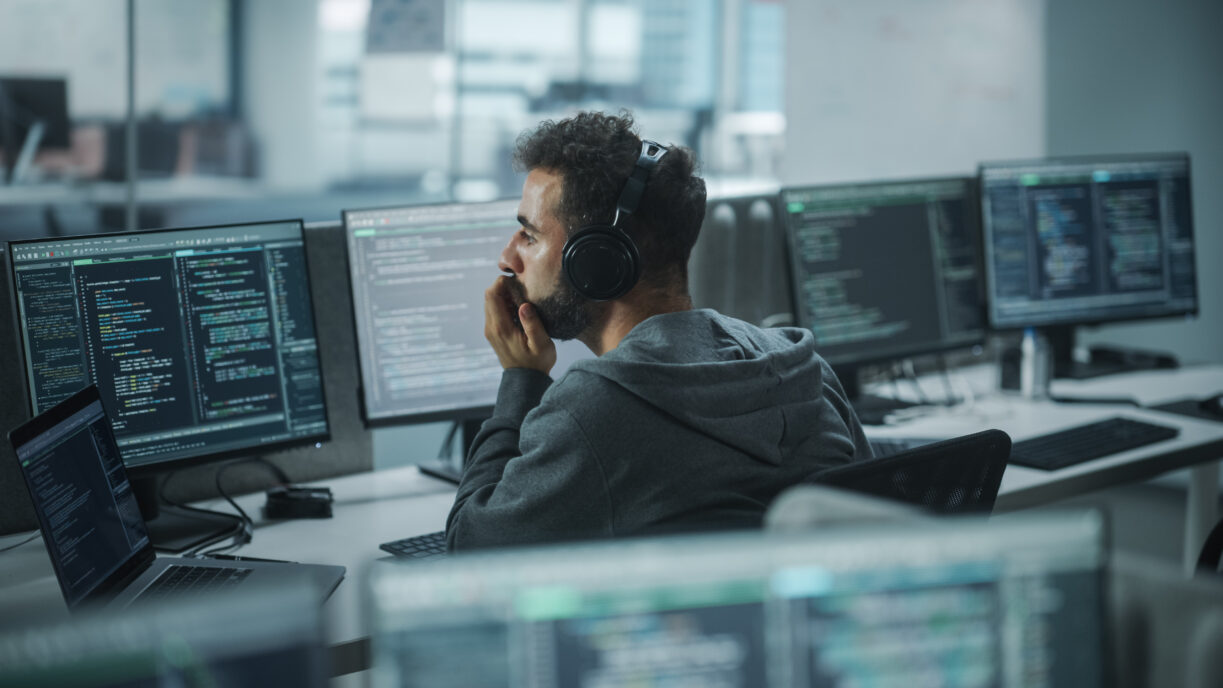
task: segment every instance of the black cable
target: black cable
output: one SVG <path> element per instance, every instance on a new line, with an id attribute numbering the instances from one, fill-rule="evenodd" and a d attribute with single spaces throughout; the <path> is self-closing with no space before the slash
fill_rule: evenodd
<path id="1" fill-rule="evenodd" d="M 275 466 L 261 457 L 251 457 L 222 465 L 214 475 L 214 484 L 217 491 L 238 513 L 240 520 L 237 526 L 192 548 L 186 556 L 193 557 L 207 556 L 244 545 L 249 543 L 253 537 L 253 521 L 245 511 L 224 489 L 221 481 L 224 473 L 235 466 L 247 463 L 261 462 L 269 466 Z M 213 547 L 219 542 L 232 537 L 232 543 L 219 547 Z"/>
<path id="2" fill-rule="evenodd" d="M 219 511 L 199 508 L 177 502 L 166 495 L 166 487 L 172 478 L 180 472 L 176 470 L 168 474 L 162 483 L 158 491 L 158 499 L 162 502 L 181 510 L 205 515 L 211 517 L 219 515 L 229 517 L 234 515 Z M 189 518 L 192 514 L 183 514 Z M 211 521 L 212 519 L 198 519 L 203 520 Z"/>
<path id="3" fill-rule="evenodd" d="M 18 543 L 6 547 L 0 550 L 1 553 L 7 552 L 33 541 L 41 536 L 41 530 L 35 532 L 28 538 Z"/>
<path id="4" fill-rule="evenodd" d="M 901 366 L 902 372 L 916 392 L 920 403 L 927 406 L 932 405 L 932 401 L 925 393 L 919 382 L 914 366 L 911 359 L 905 359 Z"/>
<path id="5" fill-rule="evenodd" d="M 945 354 L 940 354 L 938 358 L 942 380 L 946 396 L 946 405 L 954 406 L 962 401 L 956 395 L 953 387 L 951 383 L 947 362 Z"/>
<path id="6" fill-rule="evenodd" d="M 283 469 L 267 459 L 261 456 L 254 456 L 245 461 L 261 464 L 271 470 L 274 474 L 280 485 L 288 485 L 292 483 L 291 479 Z"/>

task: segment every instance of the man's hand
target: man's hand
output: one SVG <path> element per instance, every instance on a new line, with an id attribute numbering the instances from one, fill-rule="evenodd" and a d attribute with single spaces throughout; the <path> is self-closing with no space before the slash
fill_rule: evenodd
<path id="1" fill-rule="evenodd" d="M 555 344 L 547 334 L 532 304 L 524 303 L 516 306 L 506 281 L 515 278 L 502 275 L 485 291 L 485 335 L 497 356 L 503 368 L 530 368 L 549 374 L 557 359 Z M 515 307 L 518 323 L 514 320 Z"/>

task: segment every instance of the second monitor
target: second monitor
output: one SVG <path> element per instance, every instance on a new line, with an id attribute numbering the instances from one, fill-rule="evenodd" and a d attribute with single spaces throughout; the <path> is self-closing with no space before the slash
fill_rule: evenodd
<path id="1" fill-rule="evenodd" d="M 973 181 L 965 177 L 786 188 L 782 193 L 790 254 L 797 323 L 815 333 L 817 351 L 835 368 L 851 399 L 864 400 L 858 390 L 857 369 L 861 365 L 982 344 L 986 334 L 980 270 L 980 239 Z"/>
<path id="2" fill-rule="evenodd" d="M 364 420 L 370 425 L 451 420 L 468 422 L 467 440 L 473 433 L 474 422 L 488 417 L 495 402 L 503 369 L 484 337 L 484 292 L 498 275 L 497 258 L 517 227 L 517 200 L 413 206 L 345 211 L 344 215 L 361 381 Z M 592 355 L 578 342 L 557 343 L 558 360 L 552 375 L 557 378 L 573 360 Z"/>
<path id="3" fill-rule="evenodd" d="M 1188 155 L 1181 153 L 1021 161 L 983 164 L 980 171 L 990 324 L 996 328 L 1042 328 L 1052 342 L 1057 376 L 1086 377 L 1120 369 L 1106 360 L 1083 365 L 1072 358 L 1075 325 L 1196 314 L 1198 303 Z M 1113 351 L 1110 357 L 1137 363 L 1144 357 Z M 1148 355 L 1153 365 L 1160 366 L 1159 357 Z M 1175 360 L 1167 359 L 1161 365 L 1173 365 Z"/>

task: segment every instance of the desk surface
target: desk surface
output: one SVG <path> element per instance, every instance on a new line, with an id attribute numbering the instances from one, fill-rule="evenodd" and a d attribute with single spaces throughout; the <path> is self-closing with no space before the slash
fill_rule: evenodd
<path id="1" fill-rule="evenodd" d="M 365 637 L 361 591 L 367 570 L 378 561 L 392 558 L 377 548 L 381 542 L 442 530 L 454 497 L 454 486 L 420 474 L 413 465 L 398 469 L 353 475 L 322 481 L 333 490 L 335 518 L 268 522 L 260 516 L 263 493 L 246 495 L 235 499 L 255 521 L 253 542 L 236 552 L 240 555 L 346 566 L 347 576 L 324 606 L 327 619 L 328 639 L 335 644 Z M 41 538 L 0 555 L 0 617 L 7 619 L 49 620 L 69 617 Z M 28 537 L 29 533 L 0 537 L 0 548 L 18 543 Z M 233 510 L 221 499 L 201 505 L 228 512 Z"/>
<path id="2" fill-rule="evenodd" d="M 1055 471 L 1043 471 L 1010 464 L 1005 471 L 996 508 L 1003 511 L 1040 505 L 1107 487 L 1147 480 L 1156 476 L 1223 457 L 1223 423 L 1138 408 L 1128 405 L 1061 403 L 1024 399 L 1016 393 L 998 392 L 995 368 L 987 365 L 958 371 L 952 388 L 970 389 L 976 401 L 951 407 L 926 407 L 916 411 L 909 419 L 884 426 L 867 426 L 868 437 L 917 437 L 946 438 L 998 427 L 1018 441 L 1113 416 L 1120 416 L 1180 428 L 1179 437 Z M 1187 397 L 1202 397 L 1223 391 L 1223 366 L 1211 365 L 1170 370 L 1146 371 L 1080 381 L 1056 380 L 1050 389 L 1055 396 L 1075 398 L 1127 397 L 1143 404 L 1156 404 Z M 917 393 L 910 385 L 899 386 L 900 396 L 913 400 Z M 943 387 L 938 381 L 919 379 L 917 383 L 932 391 Z"/>
<path id="3" fill-rule="evenodd" d="M 259 515 L 263 494 L 244 495 L 237 500 L 256 520 L 255 539 L 238 554 L 347 567 L 347 577 L 326 605 L 329 640 L 337 644 L 366 636 L 361 590 L 368 568 L 390 558 L 376 547 L 383 542 L 442 529 L 454 496 L 453 486 L 420 474 L 413 466 L 325 480 L 336 496 L 334 519 L 267 522 Z M 997 508 L 1007 510 L 1037 505 L 1109 486 L 1145 479 L 1223 456 L 1223 424 L 1131 407 L 1037 402 L 981 389 L 972 405 L 934 409 L 905 423 L 867 428 L 870 436 L 910 436 L 949 437 L 996 426 L 1018 440 L 1114 415 L 1177 426 L 1182 431 L 1177 438 L 1049 473 L 1010 465 L 1004 475 Z M 67 617 L 66 611 L 43 544 L 40 539 L 0 555 L 0 617 L 24 619 Z M 1223 388 L 1223 365 L 1203 368 L 1145 373 L 1093 382 L 1072 384 L 1081 395 L 1111 395 L 1113 387 L 1149 396 L 1153 403 L 1183 396 L 1203 396 Z M 0 537 L 0 548 L 19 542 L 29 534 Z M 218 499 L 205 506 L 225 511 L 231 509 Z M 1055 389 L 1058 394 L 1070 395 L 1073 390 Z M 972 385 L 989 385 L 978 380 Z"/>

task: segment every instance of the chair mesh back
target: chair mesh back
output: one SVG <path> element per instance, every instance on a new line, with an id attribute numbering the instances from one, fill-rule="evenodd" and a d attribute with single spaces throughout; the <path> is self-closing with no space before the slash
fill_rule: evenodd
<path id="1" fill-rule="evenodd" d="M 889 456 L 859 462 L 820 471 L 809 478 L 808 482 L 831 486 L 920 506 L 932 512 L 945 514 L 979 512 L 988 512 L 992 510 L 1011 449 L 1011 438 L 999 429 L 986 431 L 926 445 Z"/>

